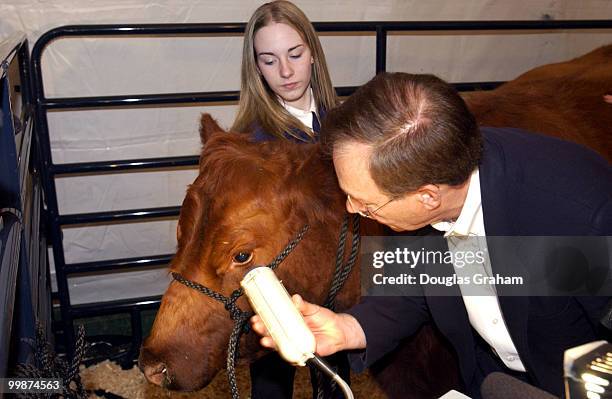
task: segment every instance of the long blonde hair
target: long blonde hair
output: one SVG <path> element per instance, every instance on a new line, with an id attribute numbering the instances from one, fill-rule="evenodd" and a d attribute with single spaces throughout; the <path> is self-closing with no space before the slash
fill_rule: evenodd
<path id="1" fill-rule="evenodd" d="M 318 110 L 329 110 L 335 106 L 337 102 L 336 94 L 331 83 L 323 50 L 317 35 L 311 23 L 302 11 L 290 1 L 278 0 L 260 6 L 254 13 L 246 26 L 244 38 L 241 71 L 241 89 L 238 113 L 232 127 L 233 131 L 244 132 L 251 131 L 256 123 L 267 133 L 284 139 L 284 132 L 297 138 L 293 131 L 297 129 L 309 133 L 309 129 L 293 116 L 289 114 L 277 99 L 276 94 L 271 90 L 263 77 L 259 74 L 254 47 L 254 38 L 258 30 L 272 23 L 283 23 L 290 26 L 297 31 L 309 48 L 314 59 L 310 84 Z"/>

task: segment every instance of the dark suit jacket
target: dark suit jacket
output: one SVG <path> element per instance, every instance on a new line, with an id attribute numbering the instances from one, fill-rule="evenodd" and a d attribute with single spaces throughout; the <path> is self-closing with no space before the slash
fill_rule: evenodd
<path id="1" fill-rule="evenodd" d="M 480 169 L 480 180 L 485 229 L 488 236 L 563 236 L 612 235 L 612 170 L 608 163 L 593 152 L 583 147 L 556 139 L 514 129 L 482 128 L 484 146 Z M 426 321 L 433 321 L 456 351 L 467 394 L 475 398 L 480 397 L 479 389 L 484 377 L 495 369 L 483 353 L 490 350 L 471 326 L 458 286 L 447 288 L 456 292 L 454 296 L 439 296 L 433 287 L 423 285 L 422 296 L 400 297 L 366 297 L 348 312 L 358 319 L 366 335 L 367 349 L 348 356 L 354 370 L 361 371 L 396 347 L 402 338 L 410 336 Z M 598 320 L 609 297 L 597 296 L 569 297 L 552 296 L 548 297 L 506 296 L 500 293 L 499 302 L 507 327 L 527 372 L 530 382 L 557 395 L 562 393 L 562 359 L 564 349 L 597 339 L 600 331 Z M 515 267 L 514 251 L 492 247 L 488 239 L 488 247 L 493 272 Z M 451 275 L 455 272 L 450 265 L 440 273 Z"/>
<path id="2" fill-rule="evenodd" d="M 319 141 L 320 123 L 318 123 L 313 125 L 313 129 L 315 133 L 314 137 L 312 137 L 300 130 L 295 129 L 294 133 L 298 138 L 285 132 L 284 136 L 287 140 L 298 143 L 314 143 Z M 272 141 L 277 139 L 277 137 L 265 131 L 257 123 L 252 127 L 251 139 L 256 142 Z M 326 114 L 325 110 L 321 110 L 317 113 L 319 114 L 319 119 L 322 121 Z"/>

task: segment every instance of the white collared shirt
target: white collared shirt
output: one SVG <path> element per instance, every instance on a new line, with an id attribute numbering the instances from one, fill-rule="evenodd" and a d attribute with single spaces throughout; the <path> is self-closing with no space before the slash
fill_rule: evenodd
<path id="1" fill-rule="evenodd" d="M 526 371 L 506 326 L 495 291 L 495 286 L 490 286 L 490 295 L 476 296 L 462 295 L 463 300 L 472 326 L 493 349 L 508 368 L 518 371 Z M 444 237 L 448 239 L 472 236 L 486 237 L 480 187 L 479 169 L 477 168 L 471 175 L 466 198 L 459 216 L 455 222 L 444 221 L 431 224 L 436 229 L 445 232 Z M 480 249 L 484 249 L 487 257 L 486 240 L 480 240 Z M 465 273 L 465 269 L 460 271 L 455 267 L 456 273 Z"/>
<path id="2" fill-rule="evenodd" d="M 443 221 L 431 224 L 436 229 L 445 232 L 444 238 L 452 235 L 467 236 L 486 236 L 485 231 L 481 199 L 479 172 L 478 168 L 471 174 L 466 198 L 459 216 L 455 222 L 449 221 Z"/>
<path id="3" fill-rule="evenodd" d="M 313 128 L 313 112 L 318 115 L 315 101 L 313 92 L 311 87 L 309 87 L 310 93 L 310 105 L 309 110 L 305 111 L 301 109 L 297 108 L 285 103 L 285 102 L 282 98 L 278 97 L 280 103 L 290 114 L 296 118 L 301 122 L 307 127 L 312 130 Z"/>

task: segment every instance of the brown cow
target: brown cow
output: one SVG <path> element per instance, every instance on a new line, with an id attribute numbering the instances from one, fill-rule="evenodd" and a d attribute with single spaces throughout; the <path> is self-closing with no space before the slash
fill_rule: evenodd
<path id="1" fill-rule="evenodd" d="M 322 303 L 329 286 L 345 198 L 339 190 L 330 163 L 322 159 L 316 146 L 298 146 L 283 142 L 251 143 L 240 134 L 225 134 L 208 115 L 202 117 L 202 139 L 205 144 L 200 163 L 200 175 L 189 188 L 181 210 L 178 232 L 178 249 L 170 269 L 226 295 L 238 287 L 239 279 L 254 265 L 268 263 L 307 221 L 312 227 L 304 240 L 278 269 L 279 275 L 290 292 L 300 292 L 308 301 Z M 491 92 L 469 93 L 466 100 L 481 125 L 512 126 L 570 139 L 594 148 L 610 160 L 610 127 L 612 123 L 612 105 L 606 100 L 612 91 L 612 46 L 608 46 L 569 62 L 537 68 Z M 150 381 L 175 389 L 193 390 L 206 386 L 222 367 L 232 324 L 223 305 L 173 281 L 164 297 L 150 336 L 143 346 L 140 363 Z M 387 379 L 391 397 L 433 397 L 456 384 L 452 355 L 432 329 L 425 329 L 387 359 L 402 364 L 399 373 Z M 338 309 L 343 309 L 358 300 L 359 292 L 357 272 L 353 272 L 340 296 Z M 247 362 L 264 353 L 251 333 L 241 344 L 241 353 Z M 450 374 L 442 367 L 432 368 L 432 358 L 449 368 Z M 244 263 L 238 263 L 240 253 L 250 259 Z M 419 387 L 411 392 L 400 392 L 403 387 Z M 237 304 L 244 309 L 249 307 L 242 298 Z"/>
<path id="2" fill-rule="evenodd" d="M 485 126 L 522 128 L 528 131 L 538 132 L 576 142 L 596 150 L 610 162 L 612 162 L 612 44 L 597 49 L 585 55 L 566 62 L 545 65 L 531 70 L 492 91 L 468 93 L 464 95 L 469 107 L 480 125 Z"/>
<path id="3" fill-rule="evenodd" d="M 181 209 L 178 232 L 178 250 L 170 266 L 171 270 L 227 296 L 235 289 L 246 272 L 255 266 L 269 263 L 307 222 L 310 228 L 303 240 L 276 271 L 288 291 L 301 293 L 307 300 L 319 303 L 324 301 L 331 283 L 339 232 L 344 212 L 345 198 L 338 186 L 331 162 L 324 159 L 317 145 L 297 145 L 283 141 L 253 143 L 243 134 L 229 134 L 221 130 L 209 115 L 203 115 L 201 132 L 204 146 L 200 161 L 200 174 L 189 188 Z M 140 364 L 149 380 L 172 389 L 195 390 L 207 385 L 224 366 L 232 322 L 222 304 L 174 281 L 165 294 L 151 332 L 141 351 Z M 413 388 L 411 394 L 401 394 L 405 398 L 426 398 L 441 395 L 458 384 L 455 361 L 449 349 L 441 344 L 431 327 L 425 327 L 414 339 L 405 341 L 411 354 L 410 369 L 418 370 L 411 382 L 407 375 L 403 381 Z M 359 267 L 355 267 L 337 300 L 337 309 L 342 310 L 357 302 L 360 294 L 359 281 Z M 265 353 L 259 345 L 257 334 L 250 334 L 242 339 L 240 353 L 248 362 Z M 243 309 L 250 309 L 245 299 L 241 298 L 237 304 Z M 433 366 L 433 360 L 446 363 L 447 367 Z M 248 261 L 240 264 L 238 254 Z"/>

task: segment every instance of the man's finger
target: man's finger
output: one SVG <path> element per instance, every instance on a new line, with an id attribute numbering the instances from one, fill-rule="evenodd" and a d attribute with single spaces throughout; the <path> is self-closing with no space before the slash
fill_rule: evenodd
<path id="1" fill-rule="evenodd" d="M 264 324 L 260 319 L 259 321 L 255 322 L 251 322 L 251 326 L 254 331 L 258 334 L 264 336 L 269 336 L 269 334 Z"/>
<path id="2" fill-rule="evenodd" d="M 276 349 L 276 346 L 272 338 L 268 336 L 264 337 L 263 336 L 260 340 L 260 344 L 264 347 L 274 349 Z"/>
<path id="3" fill-rule="evenodd" d="M 294 304 L 298 309 L 299 310 L 302 305 L 304 301 L 300 295 L 298 294 L 294 294 L 291 298 Z"/>
<path id="4" fill-rule="evenodd" d="M 310 303 L 302 299 L 300 295 L 295 294 L 291 297 L 294 303 L 300 312 L 304 316 L 309 316 L 314 314 L 318 312 L 320 308 L 318 305 Z"/>

